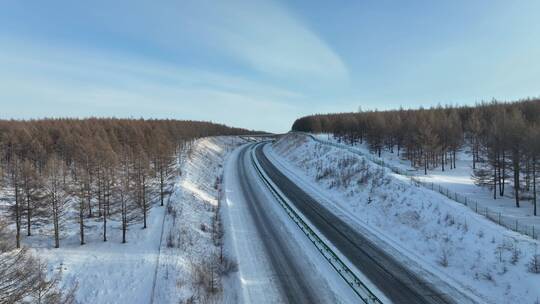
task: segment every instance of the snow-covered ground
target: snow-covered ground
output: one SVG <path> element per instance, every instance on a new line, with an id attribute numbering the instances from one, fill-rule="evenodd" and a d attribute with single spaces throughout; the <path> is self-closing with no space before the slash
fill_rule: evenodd
<path id="1" fill-rule="evenodd" d="M 395 167 L 399 168 L 414 175 L 418 180 L 428 183 L 433 183 L 436 188 L 439 185 L 454 192 L 466 197 L 471 201 L 477 202 L 478 206 L 471 204 L 471 208 L 478 209 L 479 213 L 485 214 L 486 207 L 488 208 L 489 216 L 494 219 L 498 219 L 500 213 L 501 220 L 513 228 L 517 225 L 520 231 L 526 230 L 528 235 L 532 235 L 533 225 L 535 230 L 535 235 L 540 235 L 540 216 L 533 216 L 533 205 L 531 201 L 522 201 L 520 208 L 516 208 L 510 185 L 507 185 L 507 190 L 505 196 L 493 200 L 493 192 L 486 188 L 475 185 L 472 176 L 473 171 L 472 166 L 472 157 L 466 148 L 456 154 L 456 169 L 445 168 L 442 172 L 441 167 L 429 169 L 427 175 L 424 175 L 424 171 L 411 167 L 410 162 L 399 157 L 396 152 L 392 153 L 386 150 L 382 151 L 381 155 L 381 159 Z M 336 143 L 339 141 L 330 134 L 316 134 L 315 136 L 319 139 Z M 361 144 L 357 143 L 352 147 L 363 153 L 370 153 L 369 149 L 365 143 Z M 373 153 L 372 157 L 377 157 Z"/>
<path id="2" fill-rule="evenodd" d="M 538 249 L 539 242 L 504 228 L 473 212 L 468 208 L 437 193 L 416 185 L 360 156 L 346 150 L 320 144 L 303 135 L 291 134 L 283 138 L 268 151 L 292 174 L 300 178 L 311 189 L 318 189 L 325 202 L 349 218 L 353 219 L 358 226 L 372 233 L 412 269 L 425 272 L 425 276 L 431 280 L 441 279 L 475 299 L 491 303 L 536 303 L 540 298 L 540 275 L 528 272 L 528 266 Z"/>
<path id="3" fill-rule="evenodd" d="M 131 225 L 127 235 L 128 241 L 125 245 L 121 243 L 121 232 L 118 222 L 110 220 L 108 224 L 108 242 L 102 242 L 101 223 L 88 221 L 86 232 L 86 245 L 80 246 L 76 228 L 64 229 L 74 234 L 65 235 L 61 241 L 61 248 L 55 250 L 51 245 L 51 237 L 39 232 L 35 236 L 24 239 L 24 243 L 30 247 L 36 255 L 47 261 L 51 273 L 61 271 L 62 277 L 61 286 L 70 287 L 77 282 L 78 286 L 76 297 L 80 303 L 183 303 L 192 299 L 199 302 L 224 301 L 221 296 L 221 288 L 210 294 L 204 290 L 204 284 L 200 281 L 205 272 L 208 258 L 218 250 L 212 239 L 212 220 L 216 211 L 218 193 L 216 180 L 221 175 L 223 162 L 226 156 L 241 140 L 235 137 L 213 137 L 196 140 L 180 165 L 182 175 L 175 178 L 173 191 L 167 206 L 161 207 L 156 202 L 149 213 L 147 229 L 142 229 L 142 224 Z M 216 285 L 220 285 L 220 278 L 216 278 Z"/>
<path id="4" fill-rule="evenodd" d="M 62 276 L 61 286 L 71 287 L 77 281 L 78 287 L 76 298 L 81 303 L 149 303 L 154 271 L 156 267 L 162 220 L 166 208 L 154 207 L 148 217 L 148 228 L 143 230 L 140 225 L 133 225 L 128 232 L 128 240 L 127 244 L 121 244 L 121 231 L 118 223 L 110 223 L 107 243 L 102 241 L 100 226 L 92 228 L 86 230 L 86 245 L 80 246 L 77 234 L 61 240 L 61 248 L 55 249 L 50 246 L 50 237 L 42 244 L 49 243 L 44 247 L 37 247 L 36 237 L 28 238 L 25 243 L 31 247 L 37 256 L 48 262 L 50 272 L 61 270 Z"/>

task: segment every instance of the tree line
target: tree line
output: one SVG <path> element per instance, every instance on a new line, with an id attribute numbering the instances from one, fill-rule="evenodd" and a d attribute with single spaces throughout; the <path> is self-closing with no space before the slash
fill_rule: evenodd
<path id="1" fill-rule="evenodd" d="M 36 228 L 49 227 L 54 239 L 54 247 L 58 248 L 65 229 L 77 229 L 81 245 L 85 244 L 85 230 L 89 221 L 101 225 L 103 242 L 108 240 L 108 221 L 113 220 L 121 224 L 122 242 L 127 242 L 127 233 L 130 225 L 137 223 L 146 229 L 148 212 L 152 206 L 152 200 L 156 200 L 163 206 L 167 190 L 167 185 L 173 173 L 181 150 L 195 138 L 207 136 L 247 134 L 251 131 L 207 122 L 167 120 L 105 119 L 50 119 L 22 121 L 18 120 L 0 120 L 0 189 L 5 208 L 2 213 L 8 223 L 14 224 L 16 248 L 20 248 L 22 235 L 32 236 Z"/>
<path id="2" fill-rule="evenodd" d="M 511 185 L 512 195 L 518 208 L 522 200 L 531 200 L 534 205 L 533 212 L 537 216 L 537 188 L 540 165 L 540 99 L 528 99 L 515 102 L 505 103 L 495 101 L 478 103 L 474 106 L 439 106 L 426 109 L 403 109 L 388 111 L 361 111 L 353 113 L 318 114 L 296 119 L 291 130 L 318 133 L 331 133 L 340 140 L 352 144 L 365 142 L 373 152 L 381 156 L 381 152 L 386 150 L 410 161 L 413 167 L 420 168 L 427 174 L 427 170 L 440 167 L 442 171 L 456 169 L 456 152 L 466 150 L 472 157 L 473 178 L 478 185 L 489 187 L 492 191 L 494 199 L 505 196 L 507 185 Z"/>

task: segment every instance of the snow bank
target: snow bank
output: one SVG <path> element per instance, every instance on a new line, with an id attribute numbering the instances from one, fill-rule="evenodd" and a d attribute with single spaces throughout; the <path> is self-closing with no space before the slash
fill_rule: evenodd
<path id="1" fill-rule="evenodd" d="M 228 302 L 223 297 L 221 280 L 220 275 L 224 275 L 223 270 L 215 269 L 216 264 L 211 263 L 220 257 L 221 246 L 216 246 L 215 231 L 219 189 L 221 185 L 223 166 L 225 159 L 232 148 L 241 142 L 240 138 L 230 137 L 211 137 L 196 141 L 182 167 L 182 176 L 176 184 L 168 205 L 161 248 L 161 255 L 153 300 L 154 303 L 189 303 L 193 301 L 197 303 L 222 302 Z"/>
<path id="2" fill-rule="evenodd" d="M 385 238 L 391 240 L 390 244 L 398 249 L 402 248 L 427 270 L 440 276 L 454 286 L 480 297 L 490 303 L 534 303 L 540 299 L 540 274 L 530 273 L 529 268 L 538 247 L 538 242 L 503 228 L 472 212 L 468 208 L 432 191 L 419 187 L 360 156 L 344 150 L 320 144 L 303 135 L 289 134 L 274 144 L 271 150 L 283 160 L 292 164 L 310 183 L 317 184 L 337 204 L 349 211 L 359 224 L 371 227 Z"/>

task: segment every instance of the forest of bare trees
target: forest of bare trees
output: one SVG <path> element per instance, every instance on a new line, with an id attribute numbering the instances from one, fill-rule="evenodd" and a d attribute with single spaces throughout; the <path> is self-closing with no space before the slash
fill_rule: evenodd
<path id="1" fill-rule="evenodd" d="M 119 219 L 122 224 L 123 242 L 127 241 L 128 224 L 139 221 L 144 229 L 148 226 L 146 220 L 153 192 L 157 193 L 159 204 L 163 205 L 167 180 L 171 175 L 180 150 L 184 144 L 197 137 L 220 135 L 246 134 L 246 130 L 232 128 L 207 122 L 158 120 L 89 119 L 83 120 L 58 119 L 52 120 L 18 121 L 0 121 L 0 183 L 4 201 L 10 203 L 5 213 L 15 225 L 15 245 L 20 248 L 22 234 L 32 235 L 35 226 L 52 225 L 55 247 L 59 247 L 62 229 L 66 221 L 75 220 L 67 215 L 68 210 L 76 210 L 81 245 L 85 243 L 85 220 L 101 220 L 103 225 L 103 240 L 107 241 L 107 220 L 111 217 Z"/>
<path id="2" fill-rule="evenodd" d="M 2 261 L 0 285 L 0 303 L 13 301 L 40 291 L 34 287 L 39 285 L 48 286 L 56 283 L 40 277 L 44 274 L 37 270 L 40 262 L 29 255 L 22 247 L 23 238 L 34 234 L 38 231 L 50 235 L 53 247 L 60 248 L 63 235 L 78 233 L 81 245 L 86 244 L 85 233 L 88 221 L 101 226 L 102 241 L 107 241 L 108 234 L 117 232 L 108 228 L 110 219 L 119 224 L 123 243 L 129 240 L 128 233 L 130 225 L 138 225 L 143 229 L 147 227 L 147 215 L 154 202 L 162 207 L 167 190 L 167 186 L 175 172 L 180 151 L 194 139 L 205 136 L 245 134 L 249 131 L 206 122 L 164 120 L 102 119 L 47 119 L 26 121 L 0 121 L 0 212 L 0 261 Z M 25 267 L 22 263 L 35 269 L 30 276 L 24 277 Z M 67 295 L 49 293 L 51 297 L 62 297 Z"/>
<path id="3" fill-rule="evenodd" d="M 350 143 L 366 143 L 372 151 L 380 156 L 384 149 L 410 160 L 412 167 L 421 168 L 426 175 L 428 169 L 453 170 L 456 166 L 456 153 L 461 150 L 471 153 L 472 158 L 473 178 L 478 185 L 489 187 L 492 191 L 494 199 L 508 194 L 507 189 L 509 184 L 517 208 L 522 200 L 530 200 L 534 205 L 534 215 L 537 215 L 537 190 L 540 171 L 540 100 L 536 99 L 509 103 L 500 103 L 495 101 L 488 103 L 481 103 L 471 107 L 440 106 L 428 109 L 383 111 L 373 111 L 306 116 L 295 120 L 292 130 L 319 133 L 331 133 L 341 140 Z"/>

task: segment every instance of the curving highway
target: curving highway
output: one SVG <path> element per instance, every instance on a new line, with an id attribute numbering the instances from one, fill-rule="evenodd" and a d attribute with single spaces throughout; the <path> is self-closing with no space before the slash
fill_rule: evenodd
<path id="1" fill-rule="evenodd" d="M 388 298 L 395 303 L 455 303 L 452 299 L 436 290 L 436 288 L 414 274 L 401 265 L 391 256 L 385 253 L 383 249 L 378 247 L 314 199 L 293 182 L 274 165 L 266 156 L 263 149 L 264 144 L 260 144 L 254 151 L 257 159 L 266 173 L 279 188 L 305 217 L 358 269 Z"/>
<path id="2" fill-rule="evenodd" d="M 316 265 L 311 264 L 301 243 L 295 241 L 290 232 L 291 226 L 283 222 L 289 220 L 277 204 L 274 197 L 260 180 L 254 169 L 250 154 L 255 144 L 247 144 L 234 153 L 228 163 L 235 167 L 230 170 L 226 170 L 225 185 L 228 204 L 227 211 L 231 227 L 230 232 L 234 237 L 233 241 L 238 259 L 243 293 L 243 303 L 335 303 L 336 299 L 333 292 L 329 290 L 328 285 L 318 272 Z"/>
<path id="3" fill-rule="evenodd" d="M 393 303 L 421 303 L 436 304 L 457 303 L 452 298 L 438 291 L 436 287 L 403 266 L 394 258 L 334 214 L 323 205 L 319 203 L 278 169 L 265 154 L 263 147 L 267 143 L 246 145 L 241 148 L 234 162 L 236 168 L 235 177 L 239 186 L 238 192 L 245 199 L 247 212 L 254 224 L 254 229 L 262 243 L 269 266 L 276 278 L 275 282 L 279 290 L 281 302 L 296 303 L 328 303 L 332 301 L 327 292 L 321 292 L 325 287 L 320 280 L 313 279 L 313 275 L 308 274 L 299 252 L 305 249 L 290 242 L 290 236 L 272 210 L 278 203 L 268 195 L 268 190 L 260 181 L 254 170 L 249 154 L 252 152 L 266 174 L 279 189 L 309 221 L 352 264 Z"/>

